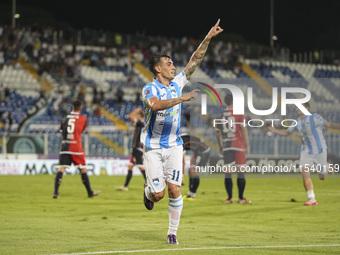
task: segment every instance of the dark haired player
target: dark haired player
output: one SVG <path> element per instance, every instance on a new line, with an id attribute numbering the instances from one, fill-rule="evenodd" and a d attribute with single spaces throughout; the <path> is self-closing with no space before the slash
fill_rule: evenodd
<path id="1" fill-rule="evenodd" d="M 327 145 L 322 131 L 324 126 L 329 128 L 340 129 L 340 125 L 324 120 L 319 114 L 315 113 L 307 116 L 298 108 L 299 119 L 296 119 L 297 125 L 289 127 L 288 129 L 279 129 L 269 126 L 268 130 L 276 134 L 287 136 L 293 133 L 298 133 L 302 141 L 300 157 L 300 164 L 303 180 L 304 187 L 306 191 L 308 200 L 303 204 L 307 206 L 316 206 L 318 204 L 315 198 L 314 188 L 312 180 L 310 176 L 310 168 L 317 166 L 319 179 L 324 180 L 328 172 L 329 166 L 327 159 Z M 302 105 L 308 110 L 310 109 L 310 104 L 307 102 Z"/>
<path id="2" fill-rule="evenodd" d="M 209 160 L 210 156 L 211 148 L 200 140 L 197 136 L 191 136 L 188 134 L 182 134 L 181 137 L 183 141 L 183 151 L 192 151 L 192 155 L 188 175 L 189 173 L 189 190 L 187 194 L 182 199 L 189 200 L 195 200 L 198 187 L 200 182 L 200 178 L 199 173 L 200 173 L 199 168 L 206 166 Z M 183 165 L 183 174 L 184 172 L 184 163 Z"/>
<path id="3" fill-rule="evenodd" d="M 72 163 L 79 169 L 81 176 L 82 181 L 87 191 L 88 197 L 92 197 L 98 195 L 101 191 L 94 191 L 91 189 L 89 177 L 88 178 L 85 162 L 85 157 L 82 144 L 82 133 L 85 129 L 87 121 L 86 117 L 82 116 L 80 113 L 82 109 L 83 103 L 79 100 L 75 100 L 73 103 L 72 112 L 68 114 L 65 118 L 63 118 L 60 126 L 60 130 L 62 134 L 61 149 L 59 155 L 59 160 L 58 171 L 55 178 L 55 185 L 53 198 L 57 199 L 59 196 L 59 188 L 62 181 L 63 175 L 65 172 L 66 168 L 70 167 Z"/>
<path id="4" fill-rule="evenodd" d="M 145 179 L 146 179 L 144 166 L 143 165 L 143 147 L 141 143 L 140 142 L 140 136 L 141 130 L 144 126 L 144 112 L 141 108 L 137 108 L 127 116 L 129 119 L 135 127 L 133 142 L 133 150 L 128 167 L 128 172 L 126 178 L 125 184 L 117 189 L 117 190 L 124 191 L 128 191 L 128 186 L 133 174 L 133 167 L 136 165 L 140 170 L 144 178 Z"/>
<path id="5" fill-rule="evenodd" d="M 246 184 L 245 174 L 242 170 L 246 163 L 246 156 L 248 155 L 250 148 L 247 128 L 241 123 L 244 123 L 244 115 L 233 115 L 233 98 L 231 94 L 227 94 L 225 98 L 225 102 L 227 106 L 226 110 L 223 113 L 223 119 L 227 120 L 227 123 L 216 125 L 216 137 L 219 145 L 220 151 L 224 158 L 224 166 L 228 168 L 225 174 L 225 188 L 229 197 L 224 202 L 225 204 L 229 204 L 233 203 L 232 194 L 233 196 L 232 189 L 233 187 L 232 174 L 234 168 L 237 172 L 237 184 L 239 193 L 238 194 L 239 198 L 238 203 L 245 204 L 252 203 L 243 196 Z"/>
<path id="6" fill-rule="evenodd" d="M 176 75 L 174 64 L 169 56 L 159 54 L 152 56 L 149 62 L 149 68 L 155 77 L 152 82 L 144 86 L 142 94 L 145 108 L 146 124 L 141 133 L 141 141 L 144 147 L 144 163 L 146 174 L 146 182 L 144 190 L 144 205 L 148 210 L 152 210 L 154 206 L 154 202 L 158 202 L 164 197 L 166 185 L 168 186 L 169 202 L 168 210 L 169 220 L 169 227 L 167 237 L 168 244 L 178 244 L 177 237 L 177 231 L 183 206 L 183 200 L 181 194 L 180 188 L 182 181 L 182 174 L 183 142 L 180 136 L 181 103 L 197 97 L 196 90 L 183 96 L 182 91 L 193 73 L 201 62 L 207 50 L 211 39 L 221 33 L 223 30 L 219 25 L 220 19 L 216 24 L 212 27 L 202 42 L 193 54 L 184 70 Z"/>

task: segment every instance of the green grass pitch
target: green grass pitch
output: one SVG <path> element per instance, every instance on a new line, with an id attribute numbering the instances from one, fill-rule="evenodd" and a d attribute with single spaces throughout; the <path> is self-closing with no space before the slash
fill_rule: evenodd
<path id="1" fill-rule="evenodd" d="M 302 206 L 306 196 L 300 176 L 291 178 L 247 178 L 245 197 L 253 201 L 250 205 L 240 204 L 223 205 L 222 201 L 226 198 L 223 176 L 216 178 L 201 178 L 197 201 L 185 201 L 178 233 L 179 246 L 170 246 L 165 243 L 168 225 L 167 198 L 155 204 L 154 211 L 147 211 L 142 203 L 143 189 L 143 178 L 137 175 L 132 178 L 128 192 L 115 191 L 115 188 L 123 184 L 125 176 L 90 176 L 92 188 L 103 190 L 99 197 L 87 198 L 86 192 L 79 175 L 65 175 L 60 190 L 60 198 L 56 200 L 52 199 L 54 180 L 54 176 L 48 175 L 39 176 L 0 176 L 0 254 L 112 254 L 106 252 L 129 251 L 133 254 L 294 254 L 340 254 L 340 178 L 329 178 L 324 181 L 313 179 L 319 206 L 313 207 Z M 182 195 L 187 192 L 189 186 L 185 185 L 182 189 Z M 237 195 L 237 186 L 234 178 L 234 196 Z"/>

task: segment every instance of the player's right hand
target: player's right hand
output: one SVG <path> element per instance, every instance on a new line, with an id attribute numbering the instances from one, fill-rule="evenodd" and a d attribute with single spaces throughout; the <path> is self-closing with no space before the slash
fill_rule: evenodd
<path id="1" fill-rule="evenodd" d="M 213 26 L 209 32 L 206 37 L 209 39 L 216 36 L 222 32 L 224 30 L 219 26 L 220 20 L 221 19 L 218 19 L 216 24 Z"/>
<path id="2" fill-rule="evenodd" d="M 198 92 L 201 90 L 198 89 L 196 89 L 194 90 L 189 93 L 190 95 L 190 101 L 192 99 L 196 99 L 198 96 Z"/>

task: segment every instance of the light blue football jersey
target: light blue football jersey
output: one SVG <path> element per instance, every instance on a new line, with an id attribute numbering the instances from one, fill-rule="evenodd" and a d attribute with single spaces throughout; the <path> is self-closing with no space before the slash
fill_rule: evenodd
<path id="1" fill-rule="evenodd" d="M 323 133 L 323 128 L 326 122 L 319 114 L 315 113 L 311 115 L 306 115 L 304 119 L 299 118 L 296 120 L 298 124 L 294 127 L 289 127 L 288 130 L 291 133 L 296 132 L 300 135 L 302 142 L 301 151 L 307 150 L 309 154 L 319 154 L 327 150 L 326 142 Z"/>
<path id="2" fill-rule="evenodd" d="M 156 97 L 160 100 L 177 98 L 181 97 L 182 90 L 188 81 L 183 70 L 182 72 L 176 75 L 174 79 L 170 82 L 170 86 L 166 87 L 155 79 L 150 83 L 144 86 L 142 93 L 142 96 L 145 108 L 145 120 L 146 124 L 143 130 L 142 128 L 140 141 L 145 147 L 152 148 L 166 148 L 178 145 L 182 145 L 183 142 L 180 136 L 181 103 L 168 109 L 155 112 L 146 103 L 149 98 Z"/>

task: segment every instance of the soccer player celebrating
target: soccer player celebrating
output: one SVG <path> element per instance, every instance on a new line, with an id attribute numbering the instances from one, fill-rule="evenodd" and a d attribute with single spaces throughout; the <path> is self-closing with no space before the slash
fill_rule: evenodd
<path id="1" fill-rule="evenodd" d="M 81 176 L 82 181 L 88 193 L 88 197 L 92 197 L 97 195 L 101 192 L 99 190 L 95 191 L 91 190 L 90 182 L 85 164 L 85 157 L 82 144 L 82 140 L 81 133 L 85 130 L 87 121 L 86 117 L 82 116 L 80 113 L 82 109 L 82 102 L 79 100 L 75 100 L 73 103 L 73 107 L 72 112 L 67 115 L 62 121 L 60 126 L 60 130 L 62 134 L 61 149 L 59 155 L 59 160 L 58 171 L 55 178 L 55 186 L 53 198 L 56 199 L 58 198 L 58 192 L 60 185 L 62 181 L 63 175 L 67 167 L 70 167 L 72 163 L 80 170 Z"/>
<path id="2" fill-rule="evenodd" d="M 142 93 L 146 117 L 146 124 L 141 133 L 141 141 L 144 146 L 144 163 L 146 174 L 146 180 L 144 192 L 144 204 L 148 210 L 152 210 L 154 206 L 154 202 L 161 200 L 165 194 L 165 188 L 168 184 L 169 206 L 168 205 L 169 225 L 167 240 L 168 244 L 178 244 L 177 237 L 177 231 L 183 206 L 183 202 L 180 189 L 182 178 L 182 166 L 183 142 L 180 136 L 181 103 L 197 96 L 196 90 L 182 96 L 182 90 L 190 78 L 192 74 L 201 62 L 207 50 L 211 39 L 221 33 L 224 30 L 219 26 L 220 20 L 215 23 L 197 49 L 193 54 L 184 70 L 176 75 L 175 72 L 175 67 L 170 57 L 166 55 L 153 55 L 149 62 L 149 68 L 155 77 L 152 82 L 144 86 Z"/>
<path id="3" fill-rule="evenodd" d="M 302 141 L 300 157 L 300 166 L 302 174 L 304 186 L 307 194 L 308 201 L 303 204 L 309 206 L 316 206 L 318 204 L 315 198 L 313 183 L 310 177 L 310 168 L 316 164 L 321 167 L 318 173 L 320 179 L 324 180 L 328 172 L 329 166 L 327 162 L 327 148 L 325 139 L 322 132 L 324 126 L 329 128 L 340 129 L 340 125 L 324 120 L 319 114 L 315 113 L 310 115 L 306 115 L 298 108 L 299 117 L 296 121 L 298 125 L 292 126 L 287 129 L 277 129 L 269 125 L 268 130 L 276 134 L 287 136 L 295 132 L 298 133 Z M 311 105 L 307 102 L 302 105 L 309 111 Z"/>
<path id="4" fill-rule="evenodd" d="M 233 99 L 232 94 L 227 94 L 225 98 L 225 102 L 227 105 L 226 109 L 223 113 L 223 119 L 228 121 L 224 124 L 216 125 L 216 137 L 219 145 L 220 151 L 224 158 L 224 165 L 227 166 L 227 171 L 225 174 L 225 188 L 229 197 L 224 201 L 225 204 L 229 204 L 233 203 L 232 194 L 233 183 L 232 180 L 232 170 L 234 166 L 237 173 L 237 183 L 239 194 L 239 198 L 238 203 L 245 204 L 251 203 L 243 196 L 246 184 L 244 171 L 242 171 L 242 167 L 244 167 L 246 163 L 246 156 L 248 155 L 250 148 L 247 128 L 243 125 L 244 121 L 244 115 L 233 115 Z"/>
<path id="5" fill-rule="evenodd" d="M 139 108 L 136 108 L 135 110 L 128 115 L 128 117 L 132 123 L 135 127 L 135 129 L 133 141 L 133 150 L 132 154 L 130 158 L 130 162 L 128 166 L 128 172 L 126 178 L 125 184 L 117 189 L 117 190 L 124 191 L 128 191 L 128 186 L 133 174 L 133 167 L 136 165 L 140 170 L 145 179 L 146 179 L 144 166 L 143 165 L 143 147 L 141 143 L 140 142 L 140 136 L 141 130 L 144 126 L 144 115 L 145 115 L 143 110 Z"/>

